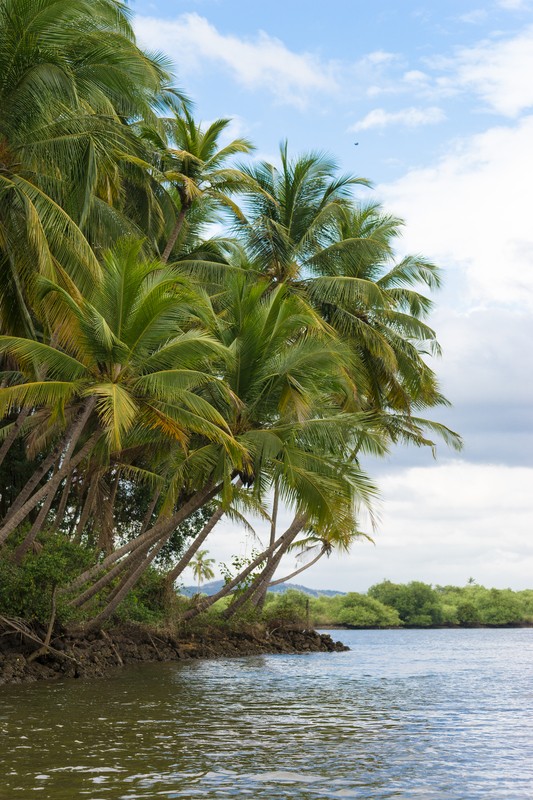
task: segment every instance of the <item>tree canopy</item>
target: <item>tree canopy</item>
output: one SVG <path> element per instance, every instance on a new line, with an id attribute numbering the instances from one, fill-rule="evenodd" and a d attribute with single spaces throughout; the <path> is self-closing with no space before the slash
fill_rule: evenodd
<path id="1" fill-rule="evenodd" d="M 436 438 L 460 448 L 459 436 L 425 415 L 446 402 L 428 358 L 439 354 L 438 339 L 427 321 L 433 303 L 425 294 L 440 286 L 440 269 L 421 256 L 395 256 L 403 222 L 357 196 L 358 187 L 370 185 L 366 178 L 342 173 L 333 157 L 318 151 L 293 156 L 284 141 L 276 164 L 250 160 L 253 144 L 241 138 L 228 141 L 229 119 L 200 124 L 167 59 L 137 46 L 128 9 L 120 0 L 0 0 L 0 366 L 0 558 L 12 574 L 51 552 L 49 592 L 59 583 L 63 614 L 80 616 L 96 628 L 109 619 L 156 564 L 168 591 L 188 564 L 196 564 L 199 578 L 208 574 L 202 545 L 223 514 L 246 524 L 250 510 L 269 520 L 271 535 L 220 593 L 221 598 L 246 581 L 247 589 L 226 609 L 229 616 L 245 603 L 259 608 L 285 552 L 315 548 L 312 562 L 367 535 L 359 529 L 362 507 L 375 519 L 376 486 L 364 468 L 365 455 L 382 456 L 398 443 L 434 448 Z M 282 502 L 293 516 L 286 531 L 278 530 L 278 507 Z M 207 609 L 216 599 L 199 599 L 185 613 L 190 617 Z M 419 614 L 432 615 L 430 600 Z"/>

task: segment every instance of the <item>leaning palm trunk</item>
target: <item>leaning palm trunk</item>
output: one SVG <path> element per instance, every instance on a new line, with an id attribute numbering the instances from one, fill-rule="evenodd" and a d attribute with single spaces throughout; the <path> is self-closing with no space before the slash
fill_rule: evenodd
<path id="1" fill-rule="evenodd" d="M 30 413 L 31 409 L 29 408 L 22 408 L 17 417 L 9 434 L 0 447 L 0 465 L 2 464 L 6 456 L 21 430 L 22 425 Z"/>
<path id="2" fill-rule="evenodd" d="M 225 619 L 229 619 L 258 593 L 257 607 L 261 604 L 263 596 L 265 596 L 269 581 L 277 568 L 284 552 L 272 554 L 270 561 L 261 573 L 255 579 L 245 591 L 233 600 L 230 606 L 224 611 L 222 615 Z M 295 537 L 299 532 L 297 530 Z"/>
<path id="3" fill-rule="evenodd" d="M 279 501 L 279 485 L 277 480 L 274 487 L 274 492 L 272 512 L 270 534 L 270 546 L 275 541 L 277 521 Z M 265 585 L 261 595 L 257 595 L 255 603 L 258 608 L 262 608 L 266 599 L 267 585 Z M 267 559 L 267 563 L 265 569 L 267 569 L 273 556 L 271 556 Z"/>
<path id="4" fill-rule="evenodd" d="M 68 434 L 63 440 L 56 445 L 52 451 L 33 474 L 29 480 L 13 502 L 9 510 L 3 520 L 4 525 L 9 522 L 12 517 L 24 504 L 32 494 L 41 481 L 48 473 L 55 463 L 63 448 L 67 446 L 68 438 Z"/>
<path id="5" fill-rule="evenodd" d="M 173 532 L 171 531 L 163 536 L 153 549 L 144 556 L 137 567 L 131 571 L 130 575 L 126 575 L 121 584 L 113 594 L 112 598 L 101 612 L 89 623 L 88 630 L 98 630 L 105 621 L 111 617 L 114 612 L 125 598 L 129 592 L 135 585 L 156 557 Z"/>
<path id="6" fill-rule="evenodd" d="M 288 575 L 276 580 L 269 583 L 267 588 L 282 584 L 290 580 L 311 567 L 315 564 L 326 554 L 327 550 L 324 548 L 322 548 L 317 555 L 312 560 L 305 564 L 300 567 Z"/>
<path id="7" fill-rule="evenodd" d="M 255 603 L 256 607 L 261 608 L 270 582 L 284 554 L 305 525 L 306 518 L 301 518 L 302 520 L 298 527 L 298 516 L 296 516 L 290 526 L 291 534 L 285 540 L 270 556 L 263 570 L 243 593 L 237 598 L 234 601 L 223 614 L 224 618 L 228 619 L 232 616 L 250 600 L 255 597 Z"/>
<path id="8" fill-rule="evenodd" d="M 190 561 L 215 526 L 225 513 L 225 509 L 219 506 L 194 540 L 182 557 L 171 571 L 167 574 L 166 579 L 168 585 L 172 586 L 178 577 L 189 564 Z"/>
<path id="9" fill-rule="evenodd" d="M 221 483 L 215 486 L 209 485 L 189 499 L 172 517 L 160 520 L 150 529 L 126 544 L 83 573 L 70 584 L 67 591 L 74 591 L 106 570 L 125 556 L 129 556 L 100 579 L 80 596 L 85 598 L 84 602 L 110 583 L 116 575 L 129 566 L 133 560 L 137 558 L 138 549 L 147 545 L 151 546 L 164 536 L 169 535 L 188 517 L 212 499 L 220 491 Z M 72 601 L 72 605 L 79 605 L 78 599 Z M 94 591 L 95 586 L 99 587 Z"/>
<path id="10" fill-rule="evenodd" d="M 114 579 L 124 571 L 127 571 L 132 562 L 137 562 L 139 556 L 144 556 L 153 545 L 155 540 L 150 540 L 140 544 L 136 549 L 131 552 L 131 558 L 119 561 L 102 577 L 90 586 L 80 595 L 69 602 L 72 607 L 81 607 L 100 592 L 102 589 L 111 584 Z"/>
<path id="11" fill-rule="evenodd" d="M 56 492 L 51 490 L 44 500 L 41 508 L 36 519 L 27 535 L 21 543 L 16 549 L 14 553 L 14 559 L 16 563 L 20 564 L 24 556 L 33 545 L 38 535 L 41 531 L 45 523 Z"/>
<path id="12" fill-rule="evenodd" d="M 308 516 L 304 514 L 298 514 L 289 527 L 278 539 L 255 558 L 244 570 L 225 586 L 216 594 L 201 600 L 192 608 L 185 612 L 182 618 L 184 621 L 189 620 L 206 610 L 219 600 L 231 593 L 234 588 L 240 583 L 247 578 L 249 574 L 279 548 L 291 543 L 305 524 Z"/>
<path id="13" fill-rule="evenodd" d="M 161 493 L 161 487 L 158 487 L 156 490 L 147 510 L 142 522 L 140 532 L 141 534 L 145 532 L 148 528 L 152 519 L 155 509 Z"/>
<path id="14" fill-rule="evenodd" d="M 74 541 L 76 544 L 80 545 L 84 529 L 87 523 L 95 501 L 98 488 L 98 482 L 95 475 L 93 475 L 93 479 L 90 483 L 82 510 L 77 526 Z"/>
<path id="15" fill-rule="evenodd" d="M 65 483 L 61 495 L 55 518 L 54 525 L 55 529 L 59 528 L 63 521 L 70 492 L 74 471 L 71 471 L 65 480 Z"/>
<path id="16" fill-rule="evenodd" d="M 173 248 L 177 240 L 184 223 L 188 209 L 188 205 L 182 201 L 182 206 L 178 214 L 175 224 L 160 260 L 164 263 L 167 263 Z"/>
<path id="17" fill-rule="evenodd" d="M 4 543 L 7 538 L 38 504 L 51 492 L 55 494 L 62 481 L 89 453 L 100 435 L 99 431 L 95 432 L 74 457 L 72 454 L 96 402 L 96 398 L 90 398 L 83 411 L 73 426 L 70 442 L 64 455 L 62 463 L 52 479 L 27 500 L 17 512 L 9 517 L 9 521 L 5 523 L 0 530 L 0 545 Z"/>
<path id="18" fill-rule="evenodd" d="M 166 579 L 171 587 L 179 576 L 188 565 L 191 560 L 212 530 L 225 513 L 225 509 L 221 506 L 219 506 L 186 551 L 174 568 L 167 574 Z M 240 478 L 236 483 L 234 488 L 238 489 L 243 486 Z"/>

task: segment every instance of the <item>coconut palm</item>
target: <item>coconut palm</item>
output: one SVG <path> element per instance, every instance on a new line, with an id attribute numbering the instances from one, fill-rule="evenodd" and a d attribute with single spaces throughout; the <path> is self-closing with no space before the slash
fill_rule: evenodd
<path id="1" fill-rule="evenodd" d="M 240 212 L 231 196 L 246 189 L 260 191 L 254 181 L 244 172 L 230 165 L 235 154 L 252 152 L 253 146 L 247 139 L 238 138 L 221 147 L 220 139 L 230 124 L 230 119 L 218 119 L 205 128 L 196 123 L 188 109 L 184 108 L 182 112 L 158 121 L 157 126 L 141 128 L 144 141 L 152 148 L 152 162 L 146 165 L 166 189 L 169 197 L 173 200 L 176 211 L 161 258 L 164 263 L 168 261 L 179 237 L 186 219 L 195 205 L 201 202 L 226 207 L 239 216 Z"/>
<path id="2" fill-rule="evenodd" d="M 95 285 L 90 296 L 69 295 L 63 288 L 45 279 L 40 280 L 41 306 L 54 331 L 56 347 L 20 337 L 0 336 L 0 351 L 15 359 L 22 374 L 31 380 L 0 389 L 0 415 L 8 414 L 13 407 L 38 407 L 50 410 L 44 425 L 42 444 L 48 447 L 70 419 L 70 426 L 63 435 L 70 459 L 84 430 L 96 430 L 106 453 L 119 452 L 127 446 L 129 437 L 158 431 L 185 449 L 193 432 L 232 448 L 232 439 L 228 426 L 219 412 L 197 390 L 208 382 L 220 382 L 206 371 L 210 362 L 226 357 L 224 346 L 197 329 L 184 330 L 192 297 L 189 289 L 158 262 L 147 262 L 140 258 L 141 243 L 127 241 L 105 256 L 102 283 Z M 68 459 L 64 454 L 61 466 L 50 482 L 35 493 L 1 528 L 0 537 L 3 541 L 52 488 L 57 487 L 68 471 Z M 36 363 L 46 371 L 46 378 L 34 380 Z"/>
<path id="3" fill-rule="evenodd" d="M 53 280 L 62 280 L 64 270 L 83 292 L 99 275 L 98 263 L 87 242 L 95 227 L 101 229 L 104 216 L 110 221 L 113 215 L 104 211 L 111 208 L 121 191 L 115 155 L 134 146 L 132 136 L 124 122 L 130 118 L 149 117 L 155 104 L 173 95 L 165 91 L 169 78 L 165 60 L 147 56 L 137 47 L 125 7 L 115 0 L 73 0 L 67 4 L 51 0 L 0 0 L 0 229 L 0 263 L 3 275 L 0 292 L 0 313 L 2 330 L 32 335 L 33 278 L 37 272 Z"/>
<path id="4" fill-rule="evenodd" d="M 200 591 L 201 584 L 206 580 L 211 580 L 215 574 L 211 566 L 215 563 L 215 559 L 207 558 L 208 550 L 204 549 L 198 551 L 195 556 L 191 561 L 189 565 L 192 570 L 197 582 L 198 591 Z"/>

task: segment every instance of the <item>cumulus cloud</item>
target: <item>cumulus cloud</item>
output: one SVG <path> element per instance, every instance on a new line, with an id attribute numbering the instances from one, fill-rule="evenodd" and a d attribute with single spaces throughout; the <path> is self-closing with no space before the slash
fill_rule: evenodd
<path id="1" fill-rule="evenodd" d="M 451 270 L 459 270 L 466 279 L 466 295 L 463 300 L 469 303 L 516 303 L 519 308 L 533 310 L 533 229 L 531 225 L 531 208 L 533 204 L 533 159 L 531 153 L 533 130 L 533 116 L 528 116 L 514 127 L 495 127 L 481 134 L 461 140 L 434 166 L 410 171 L 396 182 L 378 187 L 378 191 L 387 206 L 406 219 L 405 247 L 411 251 L 423 252 Z"/>
<path id="2" fill-rule="evenodd" d="M 436 67 L 442 67 L 445 74 L 437 80 L 434 90 L 444 94 L 460 91 L 473 92 L 481 98 L 490 110 L 510 118 L 516 117 L 533 106 L 533 84 L 530 78 L 533 71 L 533 26 L 528 26 L 514 37 L 503 39 L 487 39 L 471 47 L 458 49 L 452 59 L 443 59 L 430 62 Z"/>
<path id="3" fill-rule="evenodd" d="M 292 52 L 282 41 L 260 31 L 255 37 L 241 38 L 231 34 L 222 34 L 205 18 L 196 13 L 186 13 L 172 21 L 143 16 L 136 17 L 135 26 L 140 43 L 153 49 L 163 50 L 171 55 L 179 53 L 180 75 L 192 69 L 197 70 L 207 63 L 218 65 L 228 71 L 236 81 L 250 89 L 268 89 L 278 100 L 303 105 L 311 93 L 335 92 L 338 88 L 334 64 L 330 62 L 324 63 L 313 54 Z"/>
<path id="4" fill-rule="evenodd" d="M 526 588 L 533 570 L 533 541 L 530 535 L 533 501 L 530 490 L 533 480 L 533 468 L 453 462 L 395 471 L 380 478 L 383 501 L 381 522 L 375 537 L 375 545 L 362 541 L 355 544 L 349 556 L 325 558 L 294 581 L 316 588 L 334 588 L 344 591 L 366 591 L 369 586 L 386 578 L 399 582 L 419 580 L 431 583 L 464 585 L 470 576 L 487 586 Z M 255 544 L 228 522 L 221 521 L 209 541 L 209 554 L 218 561 L 228 561 L 233 553 L 249 557 Z M 295 565 L 294 556 L 287 556 L 277 576 L 291 572 Z M 284 509 L 280 525 L 289 522 L 290 516 Z M 266 526 L 260 523 L 259 527 L 267 540 Z"/>
<path id="5" fill-rule="evenodd" d="M 389 126 L 394 125 L 404 126 L 410 128 L 439 123 L 445 119 L 445 115 L 441 108 L 436 107 L 422 108 L 411 107 L 394 112 L 389 112 L 382 108 L 373 109 L 362 119 L 349 128 L 355 132 L 367 130 L 375 128 L 382 129 Z"/>

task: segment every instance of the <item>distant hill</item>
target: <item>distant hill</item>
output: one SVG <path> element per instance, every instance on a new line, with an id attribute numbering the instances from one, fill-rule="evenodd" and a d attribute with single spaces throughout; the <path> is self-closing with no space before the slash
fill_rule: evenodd
<path id="1" fill-rule="evenodd" d="M 269 591 L 283 593 L 290 589 L 294 589 L 314 597 L 323 596 L 329 596 L 327 597 L 346 594 L 343 592 L 326 589 L 316 590 L 302 585 L 289 583 L 283 583 L 271 588 Z M 224 585 L 224 580 L 218 580 L 203 584 L 200 588 L 200 592 L 209 596 L 217 593 Z M 179 589 L 181 594 L 190 597 L 199 592 L 197 586 L 186 586 Z"/>

